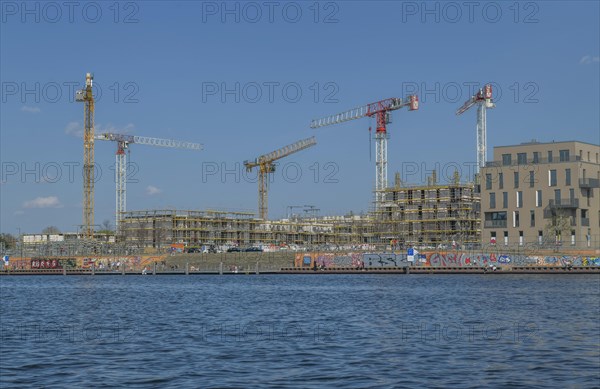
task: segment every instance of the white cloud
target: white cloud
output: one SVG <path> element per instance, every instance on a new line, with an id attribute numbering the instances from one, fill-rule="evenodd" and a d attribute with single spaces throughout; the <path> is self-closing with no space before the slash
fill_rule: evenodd
<path id="1" fill-rule="evenodd" d="M 73 121 L 68 123 L 65 129 L 65 134 L 70 135 L 81 138 L 83 138 L 83 127 L 79 122 L 75 122 Z"/>
<path id="2" fill-rule="evenodd" d="M 579 63 L 581 64 L 588 65 L 594 63 L 599 63 L 600 61 L 600 56 L 596 56 L 586 55 L 581 58 Z"/>
<path id="3" fill-rule="evenodd" d="M 57 196 L 49 196 L 47 197 L 38 197 L 32 200 L 26 201 L 22 204 L 24 208 L 58 208 L 63 207 L 59 200 Z"/>
<path id="4" fill-rule="evenodd" d="M 154 195 L 159 194 L 163 191 L 162 190 L 154 186 L 150 185 L 146 187 L 146 194 L 150 196 Z"/>
<path id="5" fill-rule="evenodd" d="M 38 107 L 22 106 L 21 109 L 22 112 L 31 113 L 40 113 L 41 111 L 42 110 Z"/>

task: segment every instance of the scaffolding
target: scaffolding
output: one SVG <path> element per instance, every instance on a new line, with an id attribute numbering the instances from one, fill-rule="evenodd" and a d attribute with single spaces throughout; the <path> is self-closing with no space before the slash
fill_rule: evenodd
<path id="1" fill-rule="evenodd" d="M 401 185 L 398 179 L 395 186 L 381 191 L 383 200 L 381 206 L 372 211 L 378 228 L 376 232 L 381 242 L 392 241 L 401 247 L 409 245 L 431 248 L 446 247 L 452 245 L 474 245 L 479 243 L 481 230 L 480 213 L 480 196 L 474 184 L 470 183 L 462 184 L 458 182 L 442 185 L 435 183 L 435 174 L 429 181 L 427 185 L 419 185 L 411 186 Z"/>

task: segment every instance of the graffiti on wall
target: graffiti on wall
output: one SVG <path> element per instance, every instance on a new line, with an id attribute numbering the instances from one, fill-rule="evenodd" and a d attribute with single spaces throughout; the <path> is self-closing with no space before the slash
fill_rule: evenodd
<path id="1" fill-rule="evenodd" d="M 586 256 L 541 256 L 494 254 L 474 254 L 462 252 L 451 252 L 447 253 L 433 252 L 435 253 L 419 254 L 413 263 L 408 262 L 406 254 L 383 253 L 311 253 L 297 254 L 295 263 L 297 267 L 311 267 L 336 268 L 361 267 L 364 263 L 364 268 L 375 267 L 405 267 L 410 265 L 415 266 L 438 267 L 478 267 L 501 266 L 582 266 L 586 267 L 593 266 L 600 266 L 600 257 Z"/>

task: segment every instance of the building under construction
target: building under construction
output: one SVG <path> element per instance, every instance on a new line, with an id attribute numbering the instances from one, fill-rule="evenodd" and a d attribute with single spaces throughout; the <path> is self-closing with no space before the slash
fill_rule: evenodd
<path id="1" fill-rule="evenodd" d="M 168 244 L 181 243 L 191 247 L 202 245 L 231 246 L 247 246 L 271 244 L 323 245 L 332 244 L 348 244 L 371 243 L 375 241 L 376 236 L 371 218 L 363 216 L 347 216 L 316 218 L 295 218 L 267 221 L 256 218 L 255 214 L 241 212 L 170 210 L 149 210 L 145 211 L 130 211 L 125 213 L 122 219 L 122 239 L 131 244 L 144 247 L 150 246 L 159 248 Z"/>
<path id="2" fill-rule="evenodd" d="M 179 243 L 191 247 L 202 245 L 241 246 L 292 244 L 306 246 L 335 245 L 340 246 L 368 244 L 373 245 L 387 245 L 395 242 L 399 247 L 410 244 L 418 246 L 435 246 L 455 241 L 461 244 L 480 241 L 480 219 L 479 214 L 480 198 L 474 185 L 457 183 L 438 185 L 433 182 L 426 186 L 396 186 L 383 191 L 383 202 L 368 215 L 354 215 L 323 217 L 290 218 L 275 220 L 264 220 L 256 217 L 255 213 L 215 211 L 159 210 L 131 211 L 124 213 L 122 220 L 122 239 L 129 244 L 142 247 L 160 247 L 175 243 Z"/>
<path id="3" fill-rule="evenodd" d="M 481 229 L 479 220 L 480 208 L 480 196 L 475 185 L 471 183 L 460 183 L 456 177 L 451 184 L 436 184 L 435 172 L 429 179 L 428 185 L 414 186 L 402 186 L 397 175 L 395 186 L 382 191 L 382 203 L 376 207 L 374 218 L 376 222 L 378 239 L 382 242 L 394 242 L 399 246 L 411 245 L 436 247 L 454 242 L 458 244 L 478 243 Z"/>

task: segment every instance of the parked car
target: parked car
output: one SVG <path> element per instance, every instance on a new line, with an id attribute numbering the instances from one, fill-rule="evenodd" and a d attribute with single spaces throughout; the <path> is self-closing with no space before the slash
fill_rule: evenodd
<path id="1" fill-rule="evenodd" d="M 258 247 L 250 247 L 243 250 L 246 252 L 263 252 L 263 249 Z"/>
<path id="2" fill-rule="evenodd" d="M 241 252 L 241 249 L 237 247 L 232 247 L 228 249 L 227 248 L 227 252 Z"/>

